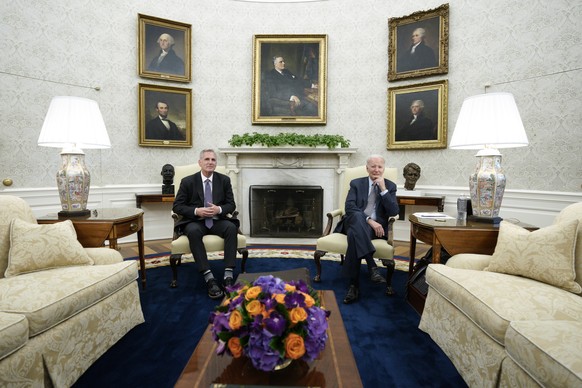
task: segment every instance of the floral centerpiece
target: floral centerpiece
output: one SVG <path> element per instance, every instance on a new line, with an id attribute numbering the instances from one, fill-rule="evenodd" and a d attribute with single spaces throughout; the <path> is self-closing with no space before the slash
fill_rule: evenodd
<path id="1" fill-rule="evenodd" d="M 221 355 L 228 354 L 235 358 L 247 355 L 255 368 L 264 371 L 272 371 L 289 360 L 302 359 L 308 361 L 314 360 L 324 348 L 327 338 L 328 319 L 330 312 L 321 307 L 321 302 L 316 292 L 302 280 L 287 282 L 268 274 L 260 277 L 252 283 L 243 285 L 239 283 L 227 288 L 227 299 L 211 313 L 210 320 L 213 339 L 218 342 L 217 354 Z"/>

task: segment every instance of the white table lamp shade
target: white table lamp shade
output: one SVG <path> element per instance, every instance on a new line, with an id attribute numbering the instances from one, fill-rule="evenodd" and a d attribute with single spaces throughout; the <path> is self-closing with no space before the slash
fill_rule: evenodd
<path id="1" fill-rule="evenodd" d="M 74 146 L 81 148 L 88 149 L 111 148 L 110 140 L 106 130 L 105 124 L 98 105 L 96 101 L 80 97 L 66 96 L 58 96 L 53 98 L 50 105 L 44 121 L 38 141 L 39 146 L 62 148 Z"/>
<path id="2" fill-rule="evenodd" d="M 466 98 L 463 103 L 456 124 L 449 147 L 453 149 L 482 149 L 487 147 L 494 148 L 507 148 L 527 146 L 529 142 L 516 104 L 513 95 L 509 93 L 489 93 Z"/>

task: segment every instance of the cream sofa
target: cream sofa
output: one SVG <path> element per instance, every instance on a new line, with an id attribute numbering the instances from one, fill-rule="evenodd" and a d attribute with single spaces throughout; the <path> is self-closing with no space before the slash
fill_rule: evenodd
<path id="1" fill-rule="evenodd" d="M 582 202 L 567 207 L 558 215 L 553 225 L 531 233 L 506 222 L 501 223 L 498 241 L 493 255 L 462 254 L 451 257 L 446 264 L 430 264 L 425 275 L 429 289 L 419 328 L 429 334 L 451 360 L 467 384 L 472 387 L 578 387 L 582 386 L 582 259 Z"/>
<path id="2" fill-rule="evenodd" d="M 70 387 L 89 366 L 131 329 L 144 321 L 139 298 L 139 291 L 137 281 L 137 263 L 124 261 L 117 251 L 106 248 L 83 248 L 76 239 L 76 234 L 70 221 L 49 225 L 37 225 L 31 209 L 21 198 L 0 194 L 0 387 Z"/>

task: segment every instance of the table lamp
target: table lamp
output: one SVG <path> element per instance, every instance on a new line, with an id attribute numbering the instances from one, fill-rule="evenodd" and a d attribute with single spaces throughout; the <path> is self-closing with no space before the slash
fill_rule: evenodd
<path id="1" fill-rule="evenodd" d="M 86 216 L 90 214 L 87 206 L 90 184 L 90 175 L 85 165 L 84 159 L 85 155 L 81 148 L 90 149 L 97 149 L 110 148 L 111 146 L 104 122 L 97 102 L 89 99 L 71 96 L 57 96 L 52 99 L 38 139 L 38 146 L 62 148 L 61 154 L 62 164 L 61 168 L 57 173 L 57 183 L 62 209 L 59 213 L 59 217 L 71 217 Z"/>
<path id="2" fill-rule="evenodd" d="M 501 155 L 497 148 L 507 148 L 528 146 L 528 141 L 522 121 L 512 94 L 508 93 L 489 93 L 466 98 L 462 105 L 449 147 L 453 149 L 480 149 L 476 155 L 478 159 L 475 172 L 471 175 L 469 181 L 473 215 L 470 219 L 497 224 L 501 221 L 499 212 L 506 184 L 506 179 L 501 164 Z"/>

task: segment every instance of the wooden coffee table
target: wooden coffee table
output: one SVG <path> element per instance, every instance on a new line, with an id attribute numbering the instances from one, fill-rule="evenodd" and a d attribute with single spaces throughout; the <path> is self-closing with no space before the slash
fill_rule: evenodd
<path id="1" fill-rule="evenodd" d="M 176 387 L 209 387 L 213 384 L 227 384 L 271 386 L 290 386 L 345 387 L 354 388 L 363 386 L 360 377 L 335 296 L 332 290 L 319 291 L 323 307 L 331 311 L 328 332 L 329 337 L 325 349 L 314 362 L 296 361 L 286 368 L 275 372 L 262 372 L 253 368 L 250 360 L 246 358 L 235 359 L 227 355 L 221 356 L 216 356 L 216 349 L 217 345 L 212 338 L 209 326 L 194 351 L 175 386 Z"/>

